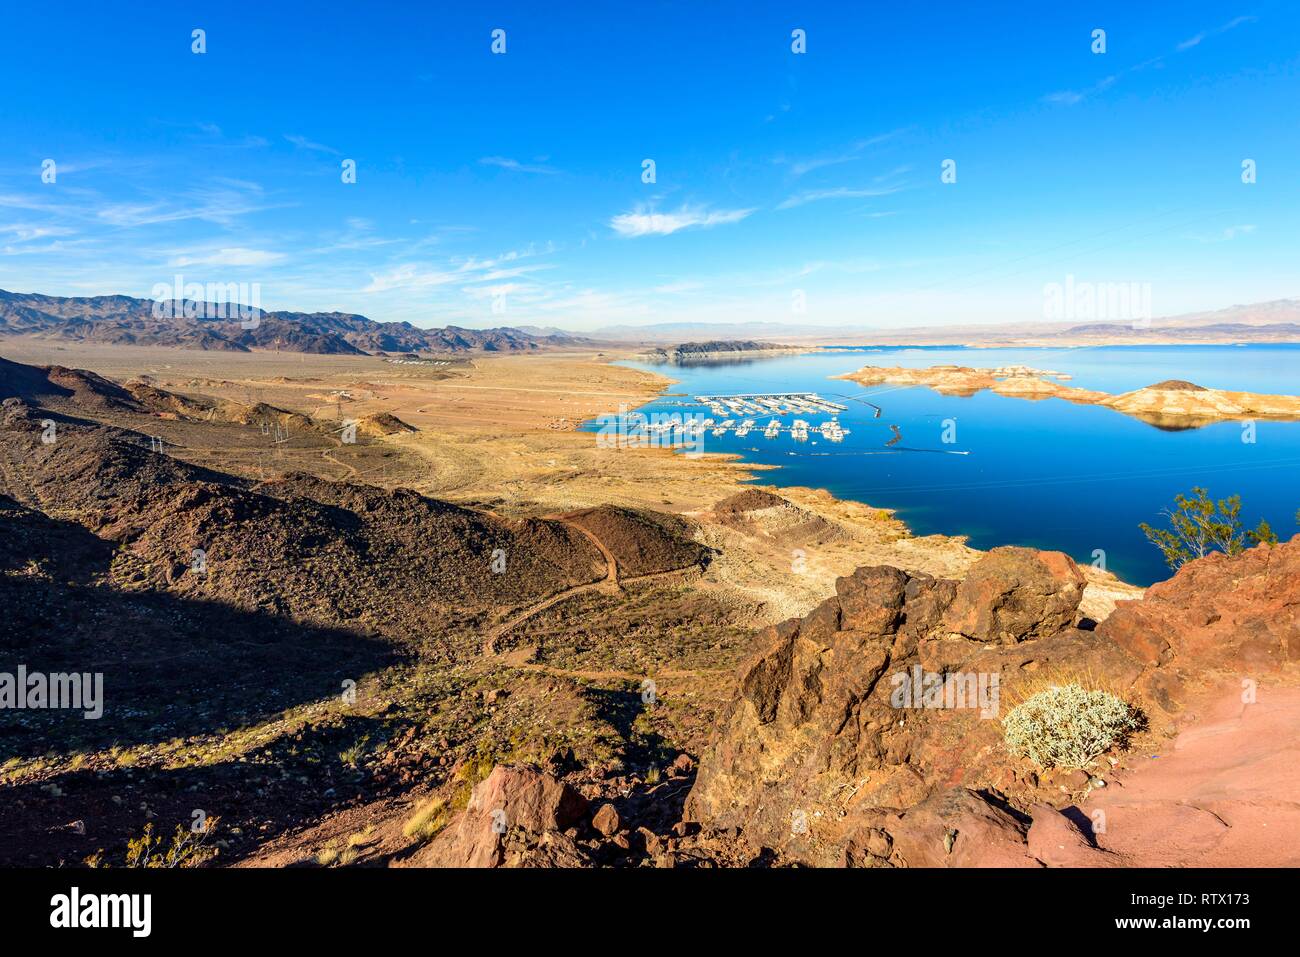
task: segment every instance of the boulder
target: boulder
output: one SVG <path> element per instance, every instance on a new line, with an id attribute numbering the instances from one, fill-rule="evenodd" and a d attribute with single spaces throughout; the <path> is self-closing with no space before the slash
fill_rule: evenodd
<path id="1" fill-rule="evenodd" d="M 439 867 L 476 867 L 529 866 L 529 854 L 564 858 L 578 853 L 576 846 L 561 833 L 584 817 L 588 808 L 587 800 L 568 785 L 532 766 L 499 766 L 494 767 L 488 778 L 474 787 L 467 806 L 419 855 L 419 865 Z"/>
<path id="2" fill-rule="evenodd" d="M 1091 823 L 1083 812 L 1073 807 L 1061 812 L 1047 804 L 1038 803 L 1031 807 L 1032 823 L 1027 834 L 1028 852 L 1035 858 L 1050 867 L 1115 867 L 1124 863 L 1121 859 L 1097 846 Z"/>
<path id="3" fill-rule="evenodd" d="M 953 788 L 935 794 L 910 809 L 880 817 L 874 829 L 888 836 L 889 862 L 895 866 L 918 867 L 1038 867 L 1042 864 L 1030 854 L 1027 844 L 1028 820 L 991 794 L 966 788 Z M 877 845 L 886 843 L 878 838 Z"/>
<path id="4" fill-rule="evenodd" d="M 621 819 L 613 804 L 605 802 L 595 813 L 592 818 L 592 826 L 601 834 L 606 837 L 611 837 L 621 829 Z"/>
<path id="5" fill-rule="evenodd" d="M 1007 546 L 993 549 L 975 563 L 957 589 L 955 598 L 944 615 L 944 624 L 948 631 L 981 642 L 1013 643 L 1050 635 L 1074 623 L 1085 585 L 1084 577 L 1073 560 L 1061 552 L 1042 552 L 1026 548 Z"/>

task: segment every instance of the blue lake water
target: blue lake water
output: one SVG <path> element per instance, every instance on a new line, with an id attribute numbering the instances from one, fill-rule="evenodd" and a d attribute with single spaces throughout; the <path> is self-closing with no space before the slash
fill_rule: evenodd
<path id="1" fill-rule="evenodd" d="M 1241 493 L 1243 519 L 1249 527 L 1265 517 L 1283 539 L 1295 534 L 1300 497 L 1300 423 L 1257 420 L 1253 442 L 1243 441 L 1243 423 L 1230 421 L 1182 431 L 1163 430 L 1109 409 L 1053 399 L 1030 401 L 983 392 L 971 397 L 944 396 L 925 388 L 859 385 L 829 378 L 867 365 L 920 366 L 955 364 L 982 367 L 1019 364 L 1071 374 L 1068 385 L 1119 393 L 1176 377 L 1214 388 L 1300 394 L 1300 345 L 1250 345 L 1056 349 L 844 348 L 816 354 L 682 366 L 626 363 L 680 380 L 669 392 L 689 394 L 663 398 L 639 410 L 710 414 L 690 399 L 693 395 L 811 391 L 851 407 L 838 418 L 851 433 L 838 445 L 815 434 L 798 444 L 787 433 L 767 440 L 760 431 L 771 416 L 756 416 L 758 428 L 745 437 L 704 435 L 704 451 L 738 454 L 745 461 L 781 467 L 758 475 L 757 484 L 819 486 L 837 496 L 895 510 L 916 534 L 964 534 L 977 549 L 1010 543 L 1064 551 L 1083 564 L 1093 563 L 1098 549 L 1105 552 L 1105 567 L 1131 583 L 1146 585 L 1172 573 L 1137 526 L 1143 521 L 1161 525 L 1160 510 L 1172 505 L 1174 495 L 1201 484 L 1216 498 Z M 863 397 L 884 409 L 877 419 L 872 409 L 844 396 Z M 945 419 L 955 421 L 954 442 L 943 442 Z M 902 440 L 890 449 L 891 424 L 899 426 Z M 815 427 L 829 415 L 802 414 Z"/>

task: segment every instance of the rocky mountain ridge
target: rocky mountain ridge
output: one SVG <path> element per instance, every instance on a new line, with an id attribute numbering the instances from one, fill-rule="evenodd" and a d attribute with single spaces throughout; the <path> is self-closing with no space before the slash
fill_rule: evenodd
<path id="1" fill-rule="evenodd" d="M 112 344 L 166 346 L 204 350 L 243 352 L 262 349 L 319 354 L 358 354 L 428 352 L 508 352 L 535 351 L 558 346 L 571 346 L 584 340 L 535 336 L 508 327 L 478 330 L 450 327 L 425 329 L 406 322 L 378 322 L 360 315 L 337 312 L 309 313 L 242 308 L 239 304 L 181 301 L 163 303 L 126 296 L 62 297 L 0 291 L 0 336 L 27 336 L 58 340 Z"/>

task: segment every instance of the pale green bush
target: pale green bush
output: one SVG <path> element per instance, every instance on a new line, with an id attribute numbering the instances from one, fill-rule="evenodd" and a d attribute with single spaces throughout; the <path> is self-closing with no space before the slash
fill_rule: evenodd
<path id="1" fill-rule="evenodd" d="M 1115 695 L 1099 690 L 1089 691 L 1076 684 L 1051 687 L 1032 696 L 1008 712 L 1003 720 L 1004 739 L 1012 755 L 1026 756 L 1044 768 L 1084 768 L 1095 758 L 1114 746 L 1124 746 L 1130 734 L 1141 726 L 1140 714 Z"/>

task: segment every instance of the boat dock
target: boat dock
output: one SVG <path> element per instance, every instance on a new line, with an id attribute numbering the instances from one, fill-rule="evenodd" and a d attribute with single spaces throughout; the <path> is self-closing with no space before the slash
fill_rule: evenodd
<path id="1" fill-rule="evenodd" d="M 714 415 L 719 417 L 736 416 L 812 414 L 820 413 L 834 415 L 847 411 L 848 407 L 811 392 L 793 393 L 765 393 L 726 395 L 699 395 L 694 398 L 698 403 L 707 406 Z"/>

